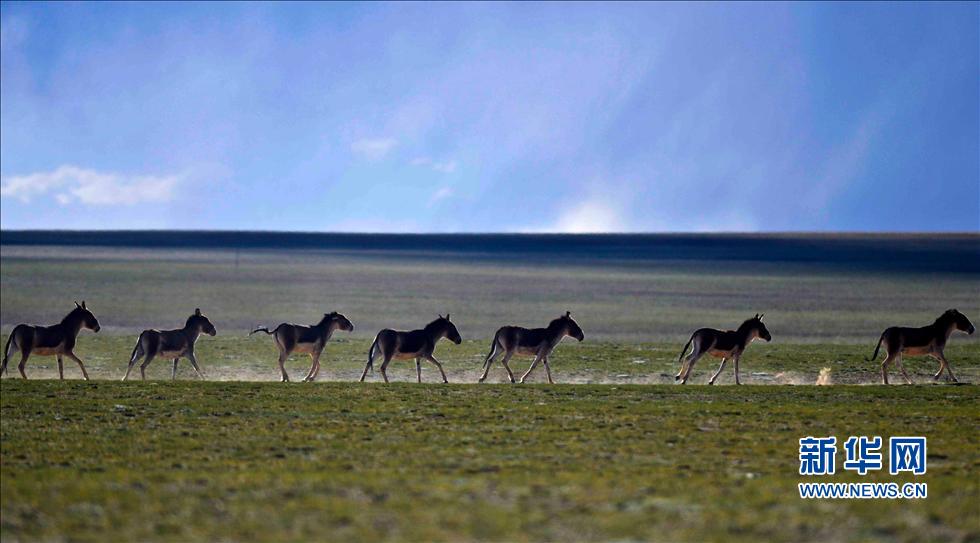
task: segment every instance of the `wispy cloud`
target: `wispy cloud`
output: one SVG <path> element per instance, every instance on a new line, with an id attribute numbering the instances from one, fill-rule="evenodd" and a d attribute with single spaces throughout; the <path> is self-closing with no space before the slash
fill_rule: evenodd
<path id="1" fill-rule="evenodd" d="M 60 205 L 68 205 L 76 202 L 87 205 L 101 206 L 124 205 L 132 205 L 144 202 L 168 202 L 174 198 L 176 188 L 182 177 L 178 175 L 161 176 L 141 175 L 132 175 L 102 172 L 70 165 L 64 165 L 52 171 L 31 173 L 27 175 L 4 177 L 0 186 L 0 198 L 15 198 L 26 203 L 37 197 L 42 197 L 50 194 Z"/>
<path id="2" fill-rule="evenodd" d="M 452 196 L 454 192 L 452 188 L 447 186 L 445 186 L 436 190 L 430 198 L 429 203 L 429 207 Z"/>
<path id="3" fill-rule="evenodd" d="M 458 163 L 454 160 L 440 161 L 435 161 L 427 157 L 417 157 L 410 162 L 411 166 L 428 167 L 435 171 L 448 174 L 453 173 L 457 170 Z"/>
<path id="4" fill-rule="evenodd" d="M 384 157 L 399 144 L 395 138 L 366 138 L 354 141 L 350 147 L 352 152 L 364 158 L 371 160 L 378 160 Z"/>

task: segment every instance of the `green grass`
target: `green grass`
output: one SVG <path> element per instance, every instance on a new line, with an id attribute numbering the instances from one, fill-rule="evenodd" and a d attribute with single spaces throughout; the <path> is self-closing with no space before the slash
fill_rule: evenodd
<path id="1" fill-rule="evenodd" d="M 291 386 L 271 383 L 66 382 L 4 380 L 0 386 L 2 454 L 2 539 L 10 541 L 43 540 L 103 541 L 110 532 L 113 540 L 497 540 L 896 541 L 964 541 L 978 538 L 978 387 L 680 387 L 620 385 L 444 385 L 323 383 Z M 798 438 L 808 435 L 927 435 L 929 472 L 922 477 L 840 474 L 819 481 L 921 481 L 929 483 L 928 500 L 803 501 L 797 496 Z"/>

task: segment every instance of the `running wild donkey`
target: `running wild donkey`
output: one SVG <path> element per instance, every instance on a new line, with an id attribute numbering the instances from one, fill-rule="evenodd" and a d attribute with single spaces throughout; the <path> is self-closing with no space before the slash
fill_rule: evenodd
<path id="1" fill-rule="evenodd" d="M 881 365 L 882 384 L 888 384 L 887 371 L 888 365 L 894 360 L 908 384 L 912 383 L 902 363 L 902 355 L 906 354 L 911 356 L 926 355 L 936 358 L 940 364 L 938 372 L 934 375 L 934 379 L 939 379 L 945 367 L 949 378 L 954 382 L 957 381 L 944 354 L 944 349 L 952 332 L 958 330 L 971 334 L 975 333 L 975 328 L 968 318 L 956 309 L 949 309 L 936 319 L 933 324 L 921 328 L 899 327 L 888 327 L 881 335 L 873 355 L 869 361 L 876 359 L 883 343 L 885 347 L 886 356 Z"/>
<path id="2" fill-rule="evenodd" d="M 85 380 L 89 379 L 82 361 L 73 352 L 79 332 L 84 327 L 97 333 L 100 329 L 100 324 L 92 312 L 88 310 L 84 300 L 81 304 L 75 303 L 75 308 L 58 324 L 50 326 L 19 324 L 12 330 L 5 346 L 0 375 L 6 371 L 9 358 L 15 349 L 20 351 L 21 359 L 17 367 L 23 379 L 27 379 L 24 369 L 30 354 L 46 356 L 56 355 L 60 379 L 64 379 L 63 366 L 63 356 L 67 356 L 78 364 Z"/>
<path id="3" fill-rule="evenodd" d="M 432 355 L 437 342 L 444 337 L 458 345 L 462 342 L 459 332 L 451 321 L 449 313 L 444 317 L 440 316 L 420 330 L 407 331 L 397 331 L 390 329 L 384 329 L 379 332 L 368 353 L 368 360 L 360 381 L 364 381 L 369 369 L 373 371 L 373 363 L 376 356 L 380 354 L 383 360 L 380 370 L 385 382 L 389 382 L 385 370 L 392 359 L 415 359 L 417 372 L 418 382 L 421 383 L 421 359 L 427 359 L 437 366 L 441 374 L 444 383 L 449 383 L 441 363 Z"/>
<path id="4" fill-rule="evenodd" d="M 155 329 L 145 330 L 139 335 L 136 345 L 132 353 L 123 381 L 127 380 L 135 364 L 140 358 L 146 356 L 140 367 L 141 378 L 145 381 L 145 370 L 156 356 L 173 361 L 172 379 L 175 379 L 179 357 L 187 357 L 200 378 L 204 378 L 194 354 L 194 346 L 201 333 L 205 333 L 211 336 L 216 336 L 216 329 L 207 317 L 197 307 L 194 314 L 189 317 L 182 329 L 160 331 Z"/>
<path id="5" fill-rule="evenodd" d="M 739 372 L 739 360 L 747 347 L 755 338 L 760 338 L 766 341 L 771 341 L 771 335 L 762 321 L 763 315 L 756 314 L 753 318 L 746 320 L 734 331 L 724 331 L 708 328 L 702 328 L 695 331 L 680 354 L 678 361 L 682 360 L 688 347 L 693 343 L 692 351 L 684 361 L 679 372 L 674 379 L 686 383 L 695 364 L 699 358 L 706 354 L 722 359 L 721 364 L 717 371 L 710 379 L 708 384 L 712 385 L 720 374 L 729 358 L 733 359 L 736 384 L 740 385 Z"/>
<path id="6" fill-rule="evenodd" d="M 303 381 L 315 381 L 320 369 L 320 364 L 319 360 L 322 352 L 334 331 L 338 329 L 350 332 L 354 330 L 354 324 L 345 316 L 335 311 L 330 313 L 325 313 L 319 323 L 310 326 L 282 323 L 271 331 L 265 327 L 256 328 L 249 335 L 262 331 L 273 336 L 279 352 L 278 363 L 282 382 L 289 382 L 289 377 L 284 367 L 284 363 L 292 352 L 309 354 L 312 360 L 310 369 Z"/>
<path id="7" fill-rule="evenodd" d="M 515 382 L 514 376 L 508 364 L 509 360 L 514 354 L 534 356 L 534 360 L 525 374 L 521 377 L 520 382 L 524 383 L 529 374 L 533 371 L 539 362 L 543 362 L 546 370 L 549 383 L 553 383 L 549 363 L 549 356 L 562 339 L 567 336 L 575 338 L 580 342 L 584 340 L 584 334 L 581 328 L 570 315 L 567 311 L 565 315 L 551 321 L 547 328 L 539 328 L 531 329 L 514 326 L 506 326 L 499 328 L 493 339 L 489 353 L 484 361 L 484 372 L 478 382 L 483 382 L 487 377 L 490 369 L 495 359 L 501 352 L 505 353 L 502 362 L 509 376 L 511 384 Z"/>

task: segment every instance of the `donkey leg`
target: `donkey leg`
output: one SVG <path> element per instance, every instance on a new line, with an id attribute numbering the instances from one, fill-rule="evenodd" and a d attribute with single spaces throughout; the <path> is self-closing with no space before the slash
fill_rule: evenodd
<path id="1" fill-rule="evenodd" d="M 385 383 L 388 383 L 389 381 L 387 377 L 386 372 L 387 367 L 390 362 L 392 357 L 389 355 L 385 355 L 380 370 Z"/>
<path id="2" fill-rule="evenodd" d="M 550 370 L 549 361 L 547 356 L 545 356 L 542 360 L 544 365 L 549 383 L 550 384 L 554 384 Z"/>
<path id="3" fill-rule="evenodd" d="M 734 366 L 734 372 L 736 385 L 741 385 L 739 374 L 739 368 L 740 354 L 737 354 L 734 358 L 733 362 Z"/>
<path id="4" fill-rule="evenodd" d="M 448 380 L 443 368 L 442 364 L 430 354 L 427 359 L 436 365 L 439 370 L 441 374 L 443 379 L 443 383 L 448 383 Z"/>
<path id="5" fill-rule="evenodd" d="M 898 367 L 905 380 L 909 385 L 913 384 L 906 371 L 903 364 L 901 353 L 895 359 L 897 367 Z"/>
<path id="6" fill-rule="evenodd" d="M 172 380 L 175 380 L 178 366 L 178 358 L 174 358 L 172 362 Z"/>
<path id="7" fill-rule="evenodd" d="M 540 352 L 534 359 L 531 365 L 527 371 L 523 375 L 520 380 L 520 383 L 523 384 L 525 383 L 526 379 L 535 368 L 538 364 L 542 358 Z"/>
<path id="8" fill-rule="evenodd" d="M 63 364 L 63 356 L 59 354 L 58 356 L 57 354 L 57 361 L 59 373 L 59 378 L 60 380 L 64 380 Z"/>
<path id="9" fill-rule="evenodd" d="M 491 367 L 499 353 L 499 350 L 496 342 L 495 342 L 491 351 L 488 355 L 485 361 L 484 371 L 482 375 L 479 379 L 479 382 L 484 382 L 488 376 Z"/>
<path id="10" fill-rule="evenodd" d="M 417 376 L 417 382 L 420 383 L 422 382 L 421 375 L 421 359 L 420 357 L 416 357 L 415 362 L 416 362 Z"/>
<path id="11" fill-rule="evenodd" d="M 186 355 L 195 371 L 201 380 L 205 380 L 206 378 L 199 366 L 198 362 L 195 355 L 193 351 L 189 351 Z"/>
<path id="12" fill-rule="evenodd" d="M 128 380 L 128 378 L 135 364 L 140 358 L 144 356 L 145 352 L 142 347 L 141 343 L 138 339 L 138 343 L 128 364 L 127 370 L 122 380 L 124 381 Z"/>
<path id="13" fill-rule="evenodd" d="M 321 368 L 321 364 L 320 357 L 322 353 L 317 353 L 315 361 L 315 368 L 312 374 L 309 379 L 310 382 L 314 381 L 317 379 L 319 372 Z"/>
<path id="14" fill-rule="evenodd" d="M 140 366 L 141 380 L 146 380 L 145 374 L 145 370 L 155 357 L 155 354 L 148 354 L 145 358 L 143 362 Z"/>
<path id="15" fill-rule="evenodd" d="M 515 383 L 515 378 L 513 373 L 509 365 L 509 361 L 513 353 L 507 353 L 502 360 L 502 364 L 506 370 L 508 374 L 511 383 Z"/>
<path id="16" fill-rule="evenodd" d="M 722 358 L 721 364 L 716 372 L 712 376 L 709 380 L 708 384 L 713 385 L 717 378 L 720 374 L 725 366 L 728 358 Z"/>
<path id="17" fill-rule="evenodd" d="M 373 368 L 373 362 L 374 358 L 373 351 L 369 356 L 369 359 L 365 366 L 365 367 L 359 380 L 359 382 L 364 382 L 369 369 Z"/>
<path id="18" fill-rule="evenodd" d="M 73 352 L 68 352 L 64 354 L 76 362 L 80 368 L 82 373 L 85 380 L 89 380 L 89 377 L 83 363 L 81 359 L 76 356 Z"/>
<path id="19" fill-rule="evenodd" d="M 943 366 L 945 366 L 948 375 L 953 382 L 958 382 L 957 378 L 953 375 L 950 364 L 942 351 L 939 356 L 940 356 L 941 365 L 940 370 L 941 371 Z"/>
<path id="20" fill-rule="evenodd" d="M 284 363 L 288 356 L 289 355 L 281 351 L 278 361 L 278 365 L 281 375 L 281 382 L 289 382 L 289 377 L 284 367 Z"/>
<path id="21" fill-rule="evenodd" d="M 313 380 L 313 376 L 318 364 L 318 353 L 310 353 L 311 365 L 307 375 L 303 378 L 303 382 L 308 382 Z"/>
<path id="22" fill-rule="evenodd" d="M 21 359 L 18 365 L 18 370 L 24 380 L 28 379 L 25 372 L 26 363 L 30 355 L 29 351 L 25 349 L 26 350 L 22 350 L 22 354 Z"/>
<path id="23" fill-rule="evenodd" d="M 887 370 L 888 366 L 895 357 L 896 356 L 892 354 L 888 354 L 881 364 L 881 370 L 882 384 L 888 385 Z"/>
<path id="24" fill-rule="evenodd" d="M 690 376 L 694 366 L 701 357 L 703 353 L 697 352 L 690 354 L 686 363 L 686 370 L 683 375 L 681 379 L 681 384 L 686 384 L 686 383 Z"/>

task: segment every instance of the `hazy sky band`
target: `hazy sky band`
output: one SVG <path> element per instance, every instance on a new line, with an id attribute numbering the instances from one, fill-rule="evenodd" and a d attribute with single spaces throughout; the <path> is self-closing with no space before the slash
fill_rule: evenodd
<path id="1" fill-rule="evenodd" d="M 977 3 L 941 4 L 37 4 L 1 4 L 0 159 L 2 228 L 188 228 L 418 232 L 489 231 L 751 231 L 786 230 L 979 231 L 980 227 L 980 10 Z"/>

